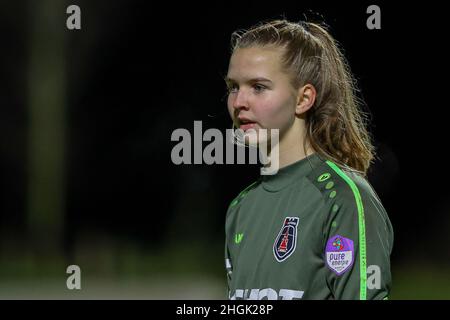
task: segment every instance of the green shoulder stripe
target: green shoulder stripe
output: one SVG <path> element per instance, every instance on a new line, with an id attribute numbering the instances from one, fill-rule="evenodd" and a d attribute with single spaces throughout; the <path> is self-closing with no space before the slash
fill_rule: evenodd
<path id="1" fill-rule="evenodd" d="M 367 268 L 366 255 L 366 245 L 365 224 L 364 209 L 360 192 L 354 181 L 349 178 L 336 164 L 332 162 L 327 160 L 326 162 L 337 174 L 343 178 L 345 182 L 349 185 L 353 193 L 357 205 L 358 217 L 359 238 L 360 274 L 360 300 L 366 300 L 367 290 L 367 277 L 366 272 Z"/>
<path id="2" fill-rule="evenodd" d="M 239 194 L 231 203 L 229 207 L 231 208 L 232 207 L 237 204 L 240 200 L 241 199 L 254 187 L 254 185 L 258 183 L 258 180 L 257 180 L 247 187 L 241 192 Z"/>

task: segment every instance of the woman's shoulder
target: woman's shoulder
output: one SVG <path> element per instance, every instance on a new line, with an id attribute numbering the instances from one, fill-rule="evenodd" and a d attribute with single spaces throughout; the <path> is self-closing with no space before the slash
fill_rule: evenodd
<path id="1" fill-rule="evenodd" d="M 330 161 L 325 161 L 312 171 L 308 178 L 311 183 L 319 190 L 323 197 L 336 200 L 338 199 L 342 202 L 354 202 L 358 199 L 363 199 L 372 198 L 378 202 L 379 199 L 375 191 L 366 178 L 359 172 L 347 168 L 343 168 Z"/>
<path id="2" fill-rule="evenodd" d="M 252 183 L 240 192 L 231 202 L 229 206 L 229 208 L 231 208 L 235 206 L 245 198 L 249 192 L 254 189 L 259 185 L 260 181 L 260 178 Z"/>

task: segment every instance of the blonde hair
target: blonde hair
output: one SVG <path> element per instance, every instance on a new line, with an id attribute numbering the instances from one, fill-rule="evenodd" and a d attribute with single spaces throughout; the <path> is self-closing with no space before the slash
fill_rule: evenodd
<path id="1" fill-rule="evenodd" d="M 317 94 L 314 105 L 308 110 L 305 117 L 306 131 L 306 139 L 303 146 L 306 150 L 306 142 L 310 143 L 312 148 L 321 156 L 334 162 L 343 167 L 357 171 L 365 176 L 374 156 L 374 149 L 366 126 L 367 114 L 361 110 L 361 101 L 356 97 L 357 87 L 347 62 L 337 43 L 329 33 L 325 26 L 308 22 L 294 23 L 283 20 L 276 20 L 259 24 L 247 30 L 237 31 L 232 34 L 231 40 L 232 52 L 239 48 L 254 47 L 277 47 L 283 49 L 282 60 L 282 66 L 285 72 L 291 76 L 291 82 L 294 88 L 299 88 L 309 83 L 315 87 Z"/>

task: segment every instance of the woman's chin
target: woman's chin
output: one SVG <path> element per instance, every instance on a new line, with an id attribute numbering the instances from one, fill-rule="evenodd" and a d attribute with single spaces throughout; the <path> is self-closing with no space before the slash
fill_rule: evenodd
<path id="1" fill-rule="evenodd" d="M 268 140 L 268 135 L 267 130 L 263 129 L 249 129 L 244 132 L 244 134 L 245 144 L 249 146 L 256 147 L 260 146 L 263 144 L 267 144 Z"/>
<path id="2" fill-rule="evenodd" d="M 275 138 L 274 134 L 278 138 L 278 129 L 269 129 L 255 127 L 244 130 L 240 128 L 235 131 L 235 135 L 239 143 L 254 147 L 266 147 L 271 143 L 269 142 Z M 274 141 L 279 141 L 277 139 Z"/>

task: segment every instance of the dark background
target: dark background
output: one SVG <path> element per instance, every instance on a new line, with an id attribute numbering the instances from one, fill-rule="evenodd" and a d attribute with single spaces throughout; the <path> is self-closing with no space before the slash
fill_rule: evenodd
<path id="1" fill-rule="evenodd" d="M 83 269 L 83 279 L 85 297 L 220 298 L 226 289 L 223 264 L 224 222 L 226 209 L 231 200 L 258 176 L 258 167 L 239 165 L 174 165 L 171 160 L 171 133 L 179 127 L 193 132 L 193 120 L 203 121 L 203 129 L 218 128 L 224 132 L 231 124 L 226 108 L 226 92 L 223 77 L 227 71 L 230 35 L 235 29 L 246 28 L 262 20 L 285 17 L 290 20 L 326 21 L 332 35 L 340 42 L 361 89 L 361 95 L 371 112 L 371 130 L 379 157 L 370 170 L 369 179 L 378 193 L 394 225 L 395 241 L 392 257 L 393 279 L 393 298 L 450 298 L 450 226 L 446 154 L 448 143 L 447 120 L 446 77 L 441 77 L 448 51 L 445 47 L 443 6 L 432 2 L 420 5 L 361 1 L 357 3 L 318 1 L 187 3 L 136 1 L 1 1 L 0 20 L 1 47 L 0 55 L 0 257 L 1 297 L 80 297 L 81 293 L 67 290 L 65 268 L 72 263 Z M 81 7 L 82 30 L 66 29 L 66 7 L 75 3 Z M 368 30 L 366 7 L 375 3 L 381 7 L 381 30 Z"/>

